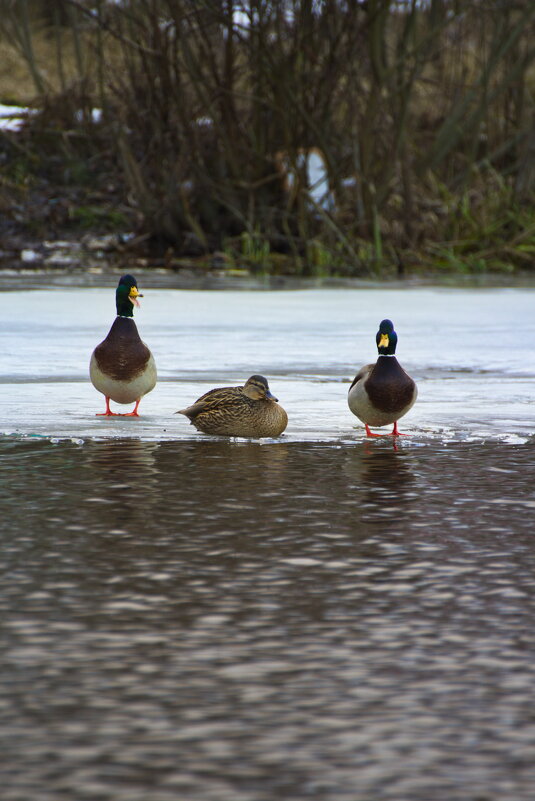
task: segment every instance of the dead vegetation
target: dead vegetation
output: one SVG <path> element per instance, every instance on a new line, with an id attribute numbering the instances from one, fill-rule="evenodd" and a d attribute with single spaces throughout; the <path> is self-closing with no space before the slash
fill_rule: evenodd
<path id="1" fill-rule="evenodd" d="M 533 205 L 535 189 L 535 7 L 532 1 L 464 0 L 395 3 L 388 0 L 279 0 L 239 3 L 232 0 L 129 0 L 119 4 L 65 0 L 14 3 L 4 0 L 2 6 L 2 50 L 26 69 L 24 80 L 2 91 L 1 100 L 29 101 L 29 80 L 33 86 L 32 105 L 40 110 L 22 135 L 3 137 L 6 182 L 53 180 L 66 188 L 75 207 L 79 188 L 113 198 L 114 209 L 134 223 L 168 259 L 219 253 L 226 266 L 307 274 L 403 274 L 412 270 L 509 271 L 534 268 L 535 244 Z"/>

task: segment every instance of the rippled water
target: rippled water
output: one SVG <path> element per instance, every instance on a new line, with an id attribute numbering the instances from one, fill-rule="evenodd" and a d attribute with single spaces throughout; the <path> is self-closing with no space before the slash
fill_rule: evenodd
<path id="1" fill-rule="evenodd" d="M 532 799 L 535 779 L 535 718 L 531 701 L 535 677 L 533 512 L 535 477 L 533 445 L 462 444 L 394 450 L 390 441 L 351 445 L 166 442 L 159 443 L 130 440 L 86 444 L 4 441 L 1 446 L 3 582 L 0 597 L 3 643 L 1 704 L 8 799 L 187 799 L 203 801 L 275 799 Z"/>
<path id="2" fill-rule="evenodd" d="M 535 784 L 535 647 L 534 448 L 532 409 L 534 365 L 530 292 L 415 292 L 225 293 L 148 292 L 137 325 L 157 356 L 162 381 L 143 402 L 141 420 L 93 418 L 102 401 L 86 380 L 88 353 L 109 323 L 109 290 L 0 294 L 2 363 L 0 378 L 0 534 L 3 580 L 0 586 L 0 718 L 3 738 L 0 772 L 2 801 L 302 801 L 531 801 Z M 400 337 L 400 359 L 419 382 L 420 397 L 404 426 L 410 437 L 367 441 L 344 404 L 352 369 L 372 357 L 369 331 L 385 313 L 394 318 Z M 260 369 L 290 414 L 289 433 L 278 441 L 248 442 L 204 437 L 171 413 L 213 383 L 231 382 Z M 232 333 L 241 313 L 245 334 Z"/>

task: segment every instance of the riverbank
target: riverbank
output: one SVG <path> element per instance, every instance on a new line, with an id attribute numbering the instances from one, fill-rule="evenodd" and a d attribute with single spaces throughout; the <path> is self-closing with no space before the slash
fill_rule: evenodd
<path id="1" fill-rule="evenodd" d="M 376 18 L 367 4 L 350 4 L 333 11 L 326 5 L 299 4 L 289 18 L 286 2 L 271 2 L 265 18 L 217 5 L 177 19 L 175 3 L 153 14 L 145 3 L 103 5 L 95 15 L 81 4 L 69 4 L 69 12 L 51 14 L 50 5 L 35 0 L 29 4 L 9 4 L 0 26 L 0 55 L 5 68 L 0 80 L 0 244 L 8 267 L 75 270 L 78 258 L 86 269 L 98 271 L 104 258 L 121 272 L 142 267 L 211 273 L 283 276 L 388 280 L 433 275 L 515 274 L 535 270 L 533 119 L 525 99 L 533 94 L 533 52 L 528 43 L 534 11 L 530 3 L 504 15 L 497 7 L 481 17 L 480 8 L 461 2 L 443 18 L 425 5 L 391 6 Z M 226 65 L 222 73 L 209 65 Z"/>
<path id="2" fill-rule="evenodd" d="M 134 262 L 120 263 L 111 261 L 88 267 L 81 264 L 67 269 L 58 267 L 34 268 L 18 266 L 0 268 L 0 291 L 55 289 L 85 287 L 115 287 L 120 273 L 133 272 L 142 287 L 159 289 L 259 291 L 335 288 L 370 289 L 405 289 L 429 287 L 443 287 L 477 289 L 535 287 L 535 275 L 531 273 L 520 273 L 509 275 L 488 273 L 467 275 L 451 274 L 433 274 L 413 276 L 402 279 L 362 279 L 326 276 L 320 277 L 299 277 L 288 275 L 255 275 L 246 270 L 227 271 L 215 268 L 207 269 L 194 265 L 177 270 L 155 267 L 140 266 Z"/>

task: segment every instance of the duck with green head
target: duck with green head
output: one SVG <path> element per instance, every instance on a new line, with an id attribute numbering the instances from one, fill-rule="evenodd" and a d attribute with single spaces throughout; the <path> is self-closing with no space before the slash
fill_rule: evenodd
<path id="1" fill-rule="evenodd" d="M 204 433 L 225 436 L 249 438 L 266 438 L 278 437 L 286 428 L 288 421 L 287 412 L 278 404 L 278 400 L 270 391 L 266 378 L 260 375 L 252 375 L 243 386 L 218 388 L 211 390 L 203 395 L 192 405 L 178 412 L 188 417 L 192 425 Z"/>
<path id="2" fill-rule="evenodd" d="M 120 404 L 135 403 L 135 409 L 123 416 L 138 416 L 138 409 L 141 398 L 155 387 L 157 376 L 156 365 L 150 350 L 140 337 L 133 316 L 134 306 L 139 307 L 138 297 L 142 297 L 139 292 L 137 282 L 134 276 L 128 274 L 121 277 L 116 292 L 116 300 L 117 316 L 106 337 L 94 350 L 90 362 L 90 377 L 94 387 L 106 397 L 106 410 L 101 416 L 111 416 L 116 414 L 110 410 L 110 399 Z"/>
<path id="3" fill-rule="evenodd" d="M 411 409 L 417 399 L 417 388 L 415 383 L 398 362 L 395 354 L 398 338 L 391 320 L 385 319 L 380 324 L 376 337 L 378 356 L 376 363 L 367 365 L 360 369 L 350 387 L 348 395 L 348 404 L 351 412 L 364 423 L 367 436 L 381 436 L 370 431 L 370 426 L 383 426 L 393 423 L 392 436 L 400 435 L 396 422 Z"/>

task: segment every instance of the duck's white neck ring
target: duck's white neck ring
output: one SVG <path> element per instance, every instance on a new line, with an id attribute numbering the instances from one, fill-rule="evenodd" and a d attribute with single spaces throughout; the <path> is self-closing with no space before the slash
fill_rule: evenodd
<path id="1" fill-rule="evenodd" d="M 395 354 L 378 354 L 379 356 L 384 357 L 395 357 Z"/>

